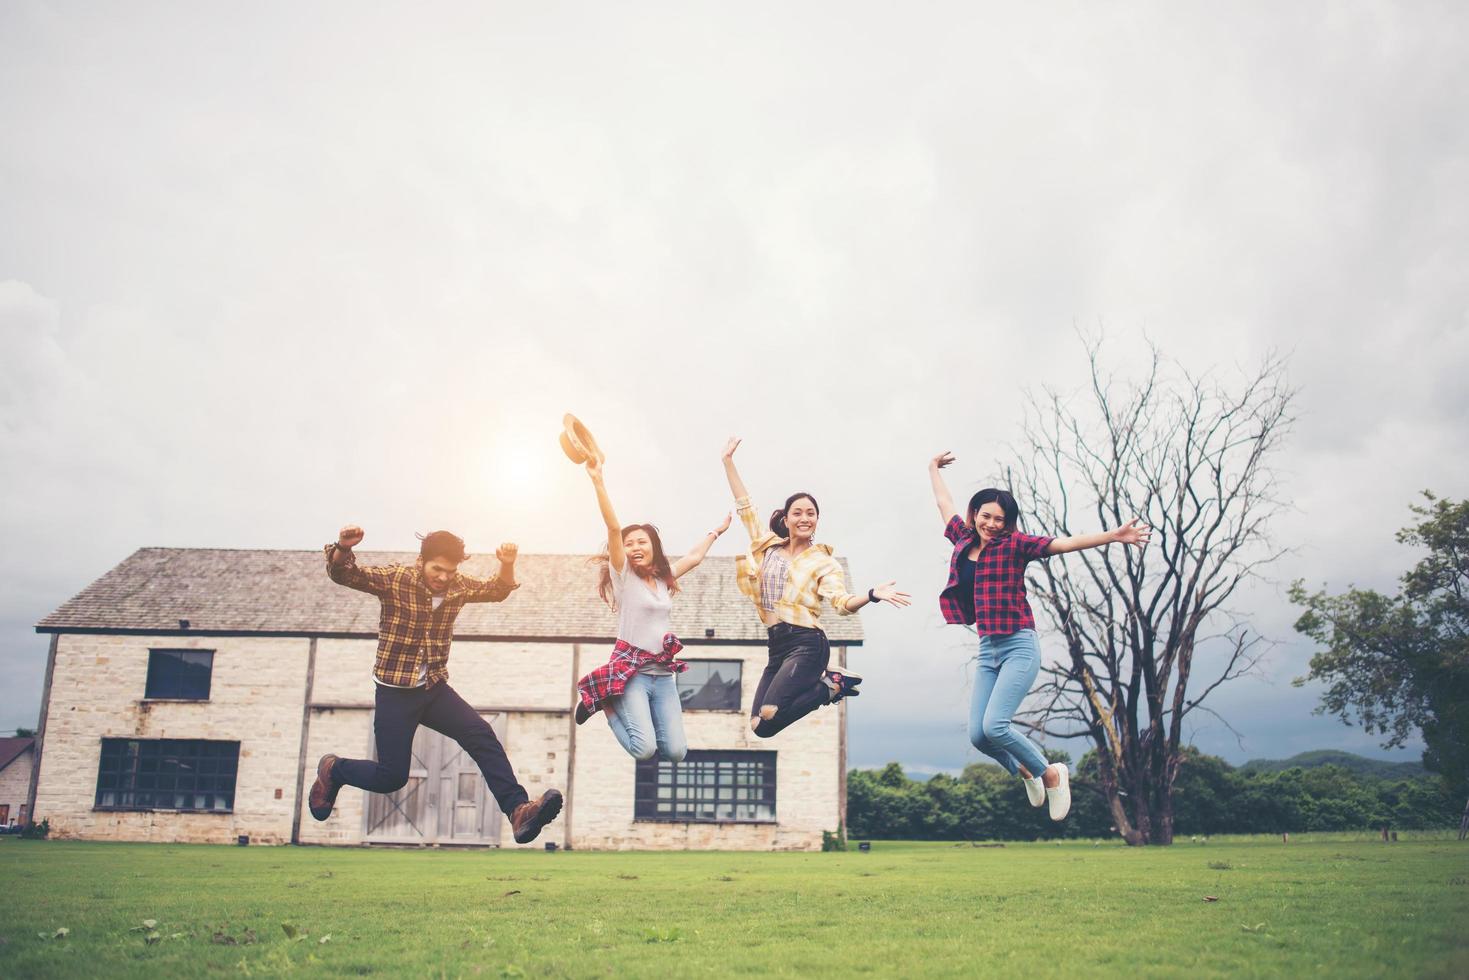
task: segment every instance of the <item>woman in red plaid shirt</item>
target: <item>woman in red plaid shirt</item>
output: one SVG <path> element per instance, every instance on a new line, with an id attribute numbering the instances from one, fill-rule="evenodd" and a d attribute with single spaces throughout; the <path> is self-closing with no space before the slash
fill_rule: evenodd
<path id="1" fill-rule="evenodd" d="M 601 708 L 616 739 L 631 756 L 644 761 L 657 754 L 674 763 L 681 761 L 688 751 L 681 717 L 681 701 L 673 675 L 687 669 L 687 664 L 675 658 L 683 647 L 671 630 L 671 598 L 678 590 L 677 579 L 700 565 L 712 545 L 731 525 L 730 515 L 677 562 L 669 564 L 656 528 L 650 524 L 620 525 L 603 480 L 602 463 L 594 456 L 586 463 L 607 532 L 607 552 L 596 559 L 601 565 L 599 592 L 618 612 L 617 640 L 609 661 L 586 675 L 578 682 L 577 724 L 584 723 Z"/>
<path id="2" fill-rule="evenodd" d="M 1069 772 L 1064 763 L 1048 764 L 1039 748 L 1013 726 L 1012 719 L 1039 674 L 1041 657 L 1024 581 L 1027 563 L 1035 559 L 1118 543 L 1145 546 L 1152 531 L 1134 519 L 1113 530 L 1097 534 L 1055 538 L 1018 533 L 1019 508 L 1010 492 L 989 487 L 974 494 L 962 519 L 940 472 L 956 458 L 946 451 L 930 460 L 930 476 L 946 537 L 953 547 L 947 584 L 940 596 L 940 607 L 947 623 L 973 625 L 981 639 L 969 721 L 969 737 L 974 746 L 1023 780 L 1032 806 L 1048 805 L 1050 818 L 1059 822 L 1070 809 Z"/>

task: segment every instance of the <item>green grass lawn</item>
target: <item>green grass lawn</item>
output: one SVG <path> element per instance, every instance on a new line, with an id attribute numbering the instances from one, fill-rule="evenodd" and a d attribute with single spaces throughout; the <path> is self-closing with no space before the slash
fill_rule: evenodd
<path id="1" fill-rule="evenodd" d="M 1439 834 L 1387 845 L 1367 839 L 1241 840 L 1134 850 L 1112 843 L 1011 844 L 1001 847 L 876 842 L 870 853 L 573 853 L 179 846 L 0 840 L 0 977 L 213 975 L 556 976 L 810 975 L 1058 976 L 1062 975 L 1469 976 L 1469 847 Z"/>

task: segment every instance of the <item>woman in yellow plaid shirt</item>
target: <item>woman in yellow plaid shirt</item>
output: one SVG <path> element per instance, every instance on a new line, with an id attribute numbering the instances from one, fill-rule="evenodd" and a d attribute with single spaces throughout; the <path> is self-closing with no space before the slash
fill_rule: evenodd
<path id="1" fill-rule="evenodd" d="M 830 648 L 819 622 L 823 600 L 840 615 L 849 615 L 870 602 L 886 601 L 898 606 L 909 606 L 911 596 L 895 589 L 895 581 L 869 589 L 864 596 L 848 593 L 844 573 L 830 546 L 814 542 L 820 508 L 812 494 L 796 492 L 770 518 L 768 531 L 762 531 L 754 506 L 732 457 L 742 440 L 731 437 L 723 451 L 723 463 L 741 522 L 751 538 L 750 552 L 737 558 L 737 580 L 741 591 L 753 601 L 769 636 L 769 659 L 756 690 L 752 707 L 751 728 L 758 737 L 771 737 L 820 706 L 857 695 L 861 677 L 842 668 L 829 666 Z"/>

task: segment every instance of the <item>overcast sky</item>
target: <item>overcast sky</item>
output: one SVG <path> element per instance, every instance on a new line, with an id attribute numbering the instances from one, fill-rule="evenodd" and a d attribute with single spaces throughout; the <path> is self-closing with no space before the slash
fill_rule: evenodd
<path id="1" fill-rule="evenodd" d="M 1287 352 L 1302 417 L 1279 461 L 1294 508 L 1274 534 L 1299 550 L 1240 604 L 1279 645 L 1258 676 L 1222 689 L 1210 701 L 1244 736 L 1202 719 L 1194 742 L 1235 762 L 1333 746 L 1377 755 L 1376 739 L 1311 713 L 1318 692 L 1289 685 L 1309 657 L 1281 588 L 1289 580 L 1389 587 L 1415 557 L 1392 540 L 1419 489 L 1465 497 L 1469 350 L 1469 9 L 1456 3 L 1370 4 L 886 4 L 50 4 L 11 0 L 0 7 L 0 669 L 0 730 L 36 722 L 47 644 L 31 625 L 140 546 L 319 547 L 347 520 L 363 524 L 371 547 L 410 549 L 415 529 L 457 527 L 475 551 L 512 538 L 527 551 L 590 550 L 601 533 L 585 480 L 554 445 L 562 412 L 582 414 L 609 452 L 608 481 L 624 518 L 657 521 L 674 550 L 694 541 L 729 509 L 718 453 L 727 435 L 742 435 L 741 469 L 762 508 L 800 487 L 822 501 L 821 537 L 849 559 L 859 586 L 897 577 L 916 605 L 863 612 L 869 642 L 851 661 L 868 679 L 851 712 L 851 762 L 946 770 L 978 758 L 964 737 L 972 639 L 936 612 L 948 556 L 928 490 L 926 459 L 951 448 L 956 497 L 987 483 L 1014 435 L 1026 386 L 1077 387 L 1087 367 L 1077 329 L 1107 333 L 1106 361 L 1125 375 L 1143 360 L 1146 337 L 1191 370 L 1246 371 L 1271 349 Z"/>

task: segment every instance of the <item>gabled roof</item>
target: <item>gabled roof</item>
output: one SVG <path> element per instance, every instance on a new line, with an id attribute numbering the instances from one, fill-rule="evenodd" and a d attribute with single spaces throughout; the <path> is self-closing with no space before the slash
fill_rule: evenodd
<path id="1" fill-rule="evenodd" d="M 4 770 L 12 762 L 33 746 L 35 739 L 31 737 L 6 737 L 0 739 L 0 771 Z"/>
<path id="2" fill-rule="evenodd" d="M 375 598 L 329 581 L 322 551 L 142 548 L 38 623 L 37 630 L 44 633 L 223 634 L 374 636 L 378 629 L 379 603 Z M 521 587 L 504 603 L 476 603 L 465 606 L 456 621 L 456 637 L 495 639 L 527 638 L 611 642 L 617 620 L 595 593 L 596 572 L 585 555 L 522 555 L 516 565 Z M 683 578 L 673 608 L 673 630 L 687 642 L 705 642 L 705 630 L 714 629 L 714 642 L 765 642 L 765 632 L 751 603 L 737 590 L 733 557 L 711 557 Z M 857 646 L 863 639 L 858 616 L 838 616 L 827 609 L 822 621 L 832 642 Z M 411 563 L 416 554 L 404 552 L 361 552 L 359 565 Z M 492 576 L 497 566 L 492 556 L 473 556 L 460 567 L 469 575 Z"/>

